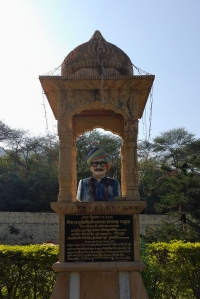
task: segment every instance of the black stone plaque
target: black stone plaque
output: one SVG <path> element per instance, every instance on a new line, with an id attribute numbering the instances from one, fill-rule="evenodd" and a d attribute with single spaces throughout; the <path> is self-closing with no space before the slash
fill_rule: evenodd
<path id="1" fill-rule="evenodd" d="M 113 261 L 133 261 L 133 219 L 131 215 L 65 215 L 65 262 L 76 262 L 80 261 L 91 262 L 99 262 L 104 261 L 108 262 Z"/>

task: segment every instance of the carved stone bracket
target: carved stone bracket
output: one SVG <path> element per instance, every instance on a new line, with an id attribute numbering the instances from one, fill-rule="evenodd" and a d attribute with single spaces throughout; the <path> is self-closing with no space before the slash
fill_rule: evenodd
<path id="1" fill-rule="evenodd" d="M 146 207 L 146 202 L 142 201 L 131 201 L 127 202 L 97 202 L 99 203 L 94 202 L 86 203 L 87 202 L 82 203 L 58 202 L 52 202 L 51 204 L 51 208 L 57 213 L 63 215 L 69 214 L 71 215 L 75 214 L 76 215 L 80 214 L 97 215 L 112 215 L 117 214 L 121 215 L 138 214 Z"/>

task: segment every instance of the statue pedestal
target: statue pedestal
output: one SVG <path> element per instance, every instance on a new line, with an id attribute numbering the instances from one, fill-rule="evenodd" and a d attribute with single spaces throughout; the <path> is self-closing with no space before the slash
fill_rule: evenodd
<path id="1" fill-rule="evenodd" d="M 52 294 L 51 299 L 139 299 L 148 299 L 141 275 L 141 271 L 145 269 L 145 265 L 140 261 L 139 248 L 139 213 L 146 207 L 146 202 L 136 201 L 119 201 L 115 202 L 99 202 L 81 203 L 57 202 L 51 204 L 52 209 L 59 214 L 59 261 L 53 265 L 53 269 L 59 274 Z"/>
<path id="2" fill-rule="evenodd" d="M 83 263 L 59 263 L 59 262 L 53 265 L 53 269 L 58 272 L 58 276 L 51 299 L 117 299 L 115 298 L 124 299 L 148 299 L 147 295 L 141 276 L 141 271 L 144 270 L 145 266 L 142 262 L 121 262 Z"/>

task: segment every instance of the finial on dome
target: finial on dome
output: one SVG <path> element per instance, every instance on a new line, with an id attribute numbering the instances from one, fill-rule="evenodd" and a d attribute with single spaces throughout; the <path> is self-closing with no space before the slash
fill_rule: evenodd
<path id="1" fill-rule="evenodd" d="M 96 30 L 89 41 L 96 40 L 106 41 L 99 30 Z"/>

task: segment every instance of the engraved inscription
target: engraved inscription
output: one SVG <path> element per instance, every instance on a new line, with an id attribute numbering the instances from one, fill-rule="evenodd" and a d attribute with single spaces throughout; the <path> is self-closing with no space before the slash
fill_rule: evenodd
<path id="1" fill-rule="evenodd" d="M 107 262 L 114 261 L 133 261 L 133 221 L 131 215 L 66 215 L 65 218 L 66 225 L 65 230 L 65 258 L 66 262 L 76 262 L 80 261 L 91 262 L 99 262 L 103 261 Z"/>

